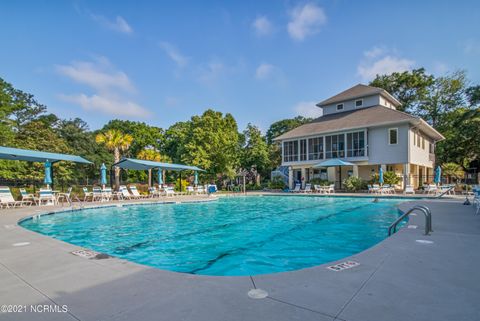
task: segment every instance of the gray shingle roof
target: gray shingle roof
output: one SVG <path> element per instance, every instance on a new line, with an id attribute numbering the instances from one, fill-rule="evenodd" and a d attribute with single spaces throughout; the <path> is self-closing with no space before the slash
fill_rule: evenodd
<path id="1" fill-rule="evenodd" d="M 299 137 L 309 136 L 317 134 L 333 132 L 344 130 L 360 128 L 367 128 L 382 124 L 397 123 L 412 121 L 420 122 L 420 118 L 411 115 L 397 110 L 378 105 L 371 107 L 344 112 L 326 115 L 318 118 L 309 123 L 300 126 L 275 138 L 275 140 L 281 140 Z"/>
<path id="2" fill-rule="evenodd" d="M 372 95 L 381 94 L 385 96 L 390 100 L 397 106 L 401 104 L 392 96 L 382 88 L 374 87 L 361 84 L 358 84 L 348 89 L 317 104 L 317 106 L 323 106 L 333 104 L 339 102 L 350 100 L 357 98 L 370 96 Z"/>

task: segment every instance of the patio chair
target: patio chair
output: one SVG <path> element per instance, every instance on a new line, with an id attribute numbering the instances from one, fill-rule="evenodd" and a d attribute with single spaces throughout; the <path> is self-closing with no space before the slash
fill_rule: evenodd
<path id="1" fill-rule="evenodd" d="M 63 201 L 65 201 L 71 204 L 71 200 L 70 196 L 73 189 L 72 187 L 69 187 L 66 193 L 58 193 L 57 196 L 57 203 L 61 203 L 59 202 L 62 201 L 62 205 L 63 205 Z"/>
<path id="2" fill-rule="evenodd" d="M 11 193 L 10 188 L 6 186 L 1 186 L 0 189 L 0 201 L 3 206 L 7 208 L 11 206 L 16 207 L 21 206 L 26 204 L 28 203 L 22 200 L 20 201 L 16 201 Z"/>
<path id="3" fill-rule="evenodd" d="M 406 185 L 404 192 L 404 194 L 415 194 L 414 187 L 411 185 Z"/>
<path id="4" fill-rule="evenodd" d="M 159 195 L 159 193 L 155 187 L 156 186 L 152 186 L 148 188 L 148 194 L 149 192 L 148 197 L 151 198 L 158 197 Z"/>
<path id="5" fill-rule="evenodd" d="M 200 185 L 201 186 L 197 186 L 196 189 L 196 194 L 204 194 L 205 192 L 204 186 Z"/>
<path id="6" fill-rule="evenodd" d="M 48 206 L 52 206 L 56 204 L 56 201 L 55 196 L 52 190 L 50 189 L 40 189 L 39 194 L 39 196 L 37 200 L 38 205 L 40 206 L 44 203 Z"/>
<path id="7" fill-rule="evenodd" d="M 438 189 L 436 185 L 434 184 L 429 184 L 427 187 L 427 188 L 425 192 L 428 194 L 436 194 L 438 191 Z"/>
<path id="8" fill-rule="evenodd" d="M 21 200 L 27 203 L 28 202 L 29 202 L 31 206 L 34 202 L 35 204 L 35 195 L 33 194 L 29 194 L 24 187 L 19 189 L 22 198 Z"/>
<path id="9" fill-rule="evenodd" d="M 376 194 L 380 193 L 381 192 L 380 185 L 378 184 L 373 184 L 372 187 L 372 192 Z"/>
<path id="10" fill-rule="evenodd" d="M 301 189 L 301 184 L 296 184 L 294 189 L 290 191 L 293 193 L 299 193 Z"/>
<path id="11" fill-rule="evenodd" d="M 187 186 L 186 189 L 186 193 L 189 194 L 194 194 L 195 192 L 195 190 L 193 186 Z"/>
<path id="12" fill-rule="evenodd" d="M 323 192 L 323 190 L 321 186 L 316 184 L 314 186 L 314 191 L 315 193 L 319 193 Z"/>
<path id="13" fill-rule="evenodd" d="M 83 187 L 82 189 L 84 194 L 84 197 L 83 202 L 85 202 L 90 198 L 91 201 L 93 201 L 93 192 L 89 192 L 87 187 Z"/>
<path id="14" fill-rule="evenodd" d="M 165 187 L 164 192 L 165 190 L 165 196 L 167 197 L 172 196 L 170 197 L 174 197 L 176 194 L 173 187 Z M 203 187 L 202 188 L 203 190 Z"/>
<path id="15" fill-rule="evenodd" d="M 138 199 L 144 198 L 144 196 L 139 193 L 135 185 L 130 185 L 129 188 L 133 198 Z"/>
<path id="16" fill-rule="evenodd" d="M 326 194 L 335 193 L 335 185 L 333 184 L 331 184 L 327 186 L 323 186 L 322 189 L 323 193 L 328 193 Z"/>

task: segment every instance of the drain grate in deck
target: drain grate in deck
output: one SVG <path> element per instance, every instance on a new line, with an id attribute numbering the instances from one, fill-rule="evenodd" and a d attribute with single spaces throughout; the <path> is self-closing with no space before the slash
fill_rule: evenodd
<path id="1" fill-rule="evenodd" d="M 88 259 L 95 259 L 97 260 L 110 258 L 112 256 L 106 255 L 108 254 L 100 253 L 95 251 L 89 250 L 77 250 L 70 252 L 70 253 L 77 256 Z"/>
<path id="2" fill-rule="evenodd" d="M 346 261 L 330 266 L 328 266 L 327 269 L 334 271 L 342 271 L 346 269 L 349 269 L 357 266 L 361 264 L 360 263 L 353 261 Z"/>

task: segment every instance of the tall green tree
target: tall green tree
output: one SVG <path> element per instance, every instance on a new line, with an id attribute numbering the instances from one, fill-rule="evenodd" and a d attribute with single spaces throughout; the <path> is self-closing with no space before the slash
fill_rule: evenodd
<path id="1" fill-rule="evenodd" d="M 184 150 L 185 152 L 182 157 L 183 162 L 195 165 L 206 170 L 206 174 L 211 178 L 217 177 L 219 175 L 230 177 L 234 176 L 239 164 L 239 137 L 237 123 L 231 114 L 225 114 L 209 109 L 200 116 L 193 116 L 190 121 L 189 132 L 185 142 Z"/>
<path id="2" fill-rule="evenodd" d="M 263 175 L 266 175 L 270 169 L 269 148 L 267 144 L 266 139 L 263 137 L 259 128 L 249 123 L 243 133 L 244 139 L 244 145 L 242 146 L 241 157 L 241 167 L 245 169 L 249 169 L 252 167 L 256 167 L 257 171 L 258 172 Z"/>
<path id="3" fill-rule="evenodd" d="M 95 139 L 98 144 L 103 144 L 109 150 L 113 152 L 114 156 L 114 161 L 115 163 L 119 161 L 122 153 L 126 152 L 131 145 L 134 138 L 131 135 L 122 133 L 121 131 L 115 129 L 111 129 L 105 132 L 97 134 Z M 115 186 L 118 190 L 120 183 L 120 169 L 117 165 L 115 168 Z"/>
<path id="4" fill-rule="evenodd" d="M 427 98 L 429 94 L 431 86 L 434 84 L 435 80 L 434 76 L 427 74 L 424 68 L 420 68 L 409 71 L 396 72 L 386 75 L 377 75 L 375 79 L 370 82 L 370 86 L 378 87 L 384 89 L 395 97 L 401 104 L 398 110 L 414 113 Z"/>
<path id="5" fill-rule="evenodd" d="M 302 116 L 298 116 L 291 119 L 285 119 L 272 123 L 266 133 L 266 138 L 269 145 L 273 143 L 273 139 L 301 125 L 312 121 L 312 118 L 306 118 Z"/>

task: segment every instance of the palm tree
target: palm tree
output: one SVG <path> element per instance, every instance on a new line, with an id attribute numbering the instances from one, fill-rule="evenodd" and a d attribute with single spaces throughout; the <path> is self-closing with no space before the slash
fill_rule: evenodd
<path id="1" fill-rule="evenodd" d="M 150 148 L 145 148 L 138 153 L 137 157 L 140 159 L 146 160 L 159 162 L 162 161 L 162 156 L 157 150 Z M 148 168 L 148 182 L 149 186 L 152 186 L 152 170 Z"/>
<path id="2" fill-rule="evenodd" d="M 451 182 L 451 178 L 453 178 L 456 180 L 463 178 L 464 174 L 464 171 L 462 167 L 458 164 L 450 162 L 451 163 L 445 163 L 441 166 L 442 168 L 443 173 L 447 178 L 449 184 Z"/>
<path id="3" fill-rule="evenodd" d="M 131 135 L 122 133 L 122 132 L 116 129 L 111 129 L 103 133 L 98 133 L 95 139 L 98 144 L 104 144 L 109 151 L 113 151 L 114 157 L 114 162 L 117 163 L 120 159 L 121 153 L 127 151 L 133 141 L 133 137 Z M 116 166 L 115 169 L 115 187 L 118 189 L 120 182 L 120 168 Z"/>

